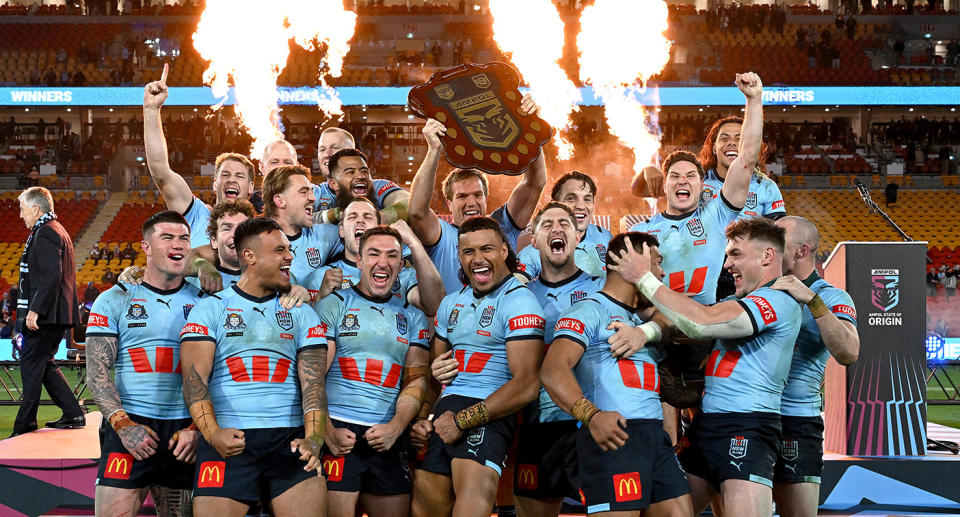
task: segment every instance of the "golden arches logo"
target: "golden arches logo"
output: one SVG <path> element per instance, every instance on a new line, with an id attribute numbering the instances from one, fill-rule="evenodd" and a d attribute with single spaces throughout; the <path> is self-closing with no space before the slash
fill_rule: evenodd
<path id="1" fill-rule="evenodd" d="M 107 467 L 104 474 L 104 477 L 114 479 L 128 479 L 132 468 L 133 459 L 131 455 L 123 453 L 111 453 L 107 459 Z"/>
<path id="2" fill-rule="evenodd" d="M 223 487 L 225 475 L 225 462 L 215 461 L 202 462 L 198 469 L 200 473 L 197 484 L 197 488 L 216 487 Z"/>
<path id="3" fill-rule="evenodd" d="M 337 458 L 329 455 L 323 456 L 322 467 L 327 476 L 328 481 L 338 482 L 342 480 L 345 457 L 341 457 Z"/>
<path id="4" fill-rule="evenodd" d="M 619 502 L 642 499 L 641 481 L 638 472 L 631 472 L 613 476 L 613 481 L 616 487 L 615 500 Z"/>

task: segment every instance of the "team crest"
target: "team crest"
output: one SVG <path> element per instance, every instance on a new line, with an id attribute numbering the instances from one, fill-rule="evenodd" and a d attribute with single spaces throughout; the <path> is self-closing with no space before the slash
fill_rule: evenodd
<path id="1" fill-rule="evenodd" d="M 478 427 L 472 429 L 467 439 L 468 446 L 472 447 L 476 447 L 482 443 L 484 439 L 484 435 L 485 427 Z"/>
<path id="2" fill-rule="evenodd" d="M 495 312 L 495 307 L 491 305 L 486 307 L 482 313 L 478 324 L 482 327 L 487 327 L 492 323 Z"/>
<path id="3" fill-rule="evenodd" d="M 399 276 L 395 279 L 395 282 L 392 288 L 393 291 L 398 292 L 401 290 L 401 286 Z"/>
<path id="4" fill-rule="evenodd" d="M 246 328 L 246 326 L 240 314 L 232 312 L 227 314 L 224 326 L 225 329 L 230 330 L 242 330 Z"/>
<path id="5" fill-rule="evenodd" d="M 899 269 L 871 269 L 871 281 L 872 285 L 871 296 L 871 302 L 873 306 L 880 310 L 885 312 L 897 306 L 899 302 Z"/>
<path id="6" fill-rule="evenodd" d="M 320 251 L 316 248 L 311 248 L 306 249 L 306 256 L 308 263 L 312 268 L 316 268 L 320 266 L 321 262 Z"/>
<path id="7" fill-rule="evenodd" d="M 407 322 L 406 318 L 404 314 L 397 313 L 396 316 L 397 329 L 399 333 L 405 335 L 407 332 Z"/>
<path id="8" fill-rule="evenodd" d="M 596 250 L 599 258 L 602 263 L 605 263 L 607 252 L 606 246 L 602 244 L 596 244 Z"/>
<path id="9" fill-rule="evenodd" d="M 711 187 L 704 185 L 701 194 L 701 203 L 705 203 L 713 199 L 713 190 Z"/>
<path id="10" fill-rule="evenodd" d="M 478 74 L 471 77 L 472 81 L 478 88 L 482 89 L 486 89 L 490 87 L 490 80 L 486 74 Z"/>
<path id="11" fill-rule="evenodd" d="M 757 194 L 751 190 L 748 194 L 745 204 L 746 208 L 755 209 L 757 206 Z"/>
<path id="12" fill-rule="evenodd" d="M 278 325 L 284 330 L 291 330 L 293 327 L 293 323 L 292 316 L 289 311 L 283 310 L 276 313 L 276 317 Z"/>
<path id="13" fill-rule="evenodd" d="M 349 313 L 344 316 L 344 317 L 339 327 L 341 331 L 349 331 L 358 330 L 360 327 L 358 318 L 355 314 Z"/>
<path id="14" fill-rule="evenodd" d="M 448 318 L 448 322 L 447 325 L 448 327 L 452 327 L 456 325 L 458 320 L 459 313 L 459 309 L 455 307 L 451 312 Z"/>
<path id="15" fill-rule="evenodd" d="M 574 291 L 570 296 L 571 300 L 570 303 L 573 304 L 581 300 L 586 299 L 587 295 L 586 291 Z"/>
<path id="16" fill-rule="evenodd" d="M 703 235 L 704 231 L 701 221 L 698 217 L 694 217 L 687 222 L 686 225 L 691 235 L 695 237 L 700 237 Z"/>
<path id="17" fill-rule="evenodd" d="M 145 307 L 141 304 L 132 304 L 129 308 L 126 317 L 131 320 L 140 320 L 147 319 L 148 317 Z"/>
<path id="18" fill-rule="evenodd" d="M 184 317 L 185 318 L 187 318 L 190 312 L 194 306 L 193 304 L 186 304 L 182 306 Z"/>
<path id="19" fill-rule="evenodd" d="M 453 98 L 455 93 L 452 88 L 449 84 L 442 84 L 434 88 L 434 92 L 435 92 L 437 96 L 444 100 L 449 100 Z"/>
<path id="20" fill-rule="evenodd" d="M 731 439 L 731 443 L 729 451 L 729 455 L 734 458 L 737 459 L 743 458 L 747 454 L 748 440 L 745 436 L 736 436 Z"/>
<path id="21" fill-rule="evenodd" d="M 798 459 L 799 455 L 799 451 L 798 442 L 795 440 L 783 440 L 781 443 L 781 455 L 785 460 L 790 461 L 794 461 Z"/>
<path id="22" fill-rule="evenodd" d="M 341 289 L 347 289 L 351 287 L 352 285 L 351 281 L 347 278 L 343 278 L 341 282 L 340 290 Z"/>

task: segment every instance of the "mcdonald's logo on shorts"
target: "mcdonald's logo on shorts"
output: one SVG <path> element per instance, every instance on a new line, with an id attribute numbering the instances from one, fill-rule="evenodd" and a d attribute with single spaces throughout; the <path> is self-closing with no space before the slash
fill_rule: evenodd
<path id="1" fill-rule="evenodd" d="M 104 474 L 104 478 L 115 479 L 128 480 L 132 469 L 133 459 L 132 455 L 125 453 L 110 453 L 107 459 L 107 465 Z"/>
<path id="2" fill-rule="evenodd" d="M 536 490 L 538 487 L 538 469 L 537 465 L 529 464 L 519 464 L 515 467 L 517 468 L 516 481 L 516 486 L 521 489 L 528 490 Z"/>
<path id="3" fill-rule="evenodd" d="M 640 477 L 638 472 L 627 473 L 614 475 L 612 478 L 615 491 L 615 498 L 616 502 L 632 501 L 642 499 L 642 490 Z"/>
<path id="4" fill-rule="evenodd" d="M 216 488 L 223 487 L 225 475 L 225 462 L 221 461 L 208 461 L 200 464 L 198 471 L 199 473 L 197 485 L 198 488 L 206 488 L 211 487 Z"/>
<path id="5" fill-rule="evenodd" d="M 345 457 L 335 457 L 331 455 L 324 455 L 322 461 L 322 467 L 327 477 L 328 481 L 338 482 L 342 481 Z"/>

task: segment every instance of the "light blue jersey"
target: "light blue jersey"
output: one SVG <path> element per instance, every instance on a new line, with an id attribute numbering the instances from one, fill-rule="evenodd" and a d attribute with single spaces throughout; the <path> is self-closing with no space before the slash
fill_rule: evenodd
<path id="1" fill-rule="evenodd" d="M 574 257 L 575 262 L 580 269 L 592 276 L 605 277 L 606 273 L 605 264 L 607 247 L 613 236 L 609 231 L 591 223 L 575 249 Z M 539 275 L 542 267 L 540 253 L 531 244 L 518 252 L 518 260 L 523 274 L 532 279 Z"/>
<path id="2" fill-rule="evenodd" d="M 313 192 L 316 200 L 315 211 L 326 210 L 336 206 L 336 196 L 330 187 L 328 182 L 323 182 L 319 184 L 313 184 Z M 384 207 L 384 202 L 388 195 L 397 190 L 401 190 L 401 187 L 392 181 L 380 179 L 373 179 L 372 182 L 375 195 L 377 208 L 382 210 Z"/>
<path id="3" fill-rule="evenodd" d="M 209 206 L 195 195 L 187 209 L 183 214 L 189 226 L 191 234 L 191 248 L 195 248 L 211 244 L 207 231 L 211 210 Z"/>
<path id="4" fill-rule="evenodd" d="M 464 286 L 460 279 L 459 274 L 461 267 L 458 252 L 459 239 L 458 232 L 458 227 L 439 218 L 440 230 L 440 236 L 437 242 L 429 246 L 424 245 L 429 256 L 437 268 L 443 281 L 446 293 L 454 293 L 460 291 Z M 513 221 L 504 205 L 494 211 L 490 216 L 499 223 L 507 239 L 508 245 L 515 250 L 519 236 L 522 230 Z"/>
<path id="5" fill-rule="evenodd" d="M 459 364 L 459 373 L 452 383 L 445 388 L 442 396 L 455 395 L 484 399 L 504 385 L 512 376 L 507 357 L 506 346 L 509 341 L 520 340 L 543 340 L 545 322 L 542 309 L 533 293 L 512 275 L 508 275 L 488 292 L 478 293 L 469 287 L 464 287 L 444 297 L 439 307 L 435 321 L 435 337 L 449 344 Z"/>
<path id="6" fill-rule="evenodd" d="M 677 292 L 696 295 L 692 298 L 703 305 L 712 305 L 716 300 L 717 283 L 723 266 L 727 241 L 725 234 L 726 227 L 738 217 L 740 210 L 729 203 L 721 194 L 718 200 L 700 204 L 694 211 L 674 216 L 661 211 L 648 221 L 636 224 L 630 230 L 650 233 L 658 239 L 660 252 L 663 258 L 662 266 L 667 275 L 667 286 Z"/>
<path id="7" fill-rule="evenodd" d="M 751 336 L 739 339 L 717 339 L 707 361 L 705 373 L 705 392 L 702 403 L 702 410 L 706 413 L 740 413 L 757 412 L 780 413 L 781 398 L 790 368 L 792 353 L 799 332 L 802 319 L 801 307 L 789 294 L 769 287 L 772 282 L 755 290 L 737 301 L 749 315 L 754 331 Z"/>
<path id="8" fill-rule="evenodd" d="M 786 214 L 783 196 L 775 182 L 765 177 L 755 176 L 751 178 L 748 195 L 745 205 L 739 217 L 771 216 L 777 218 Z M 702 199 L 706 201 L 717 198 L 722 187 L 724 180 L 717 175 L 714 169 L 707 171 L 703 184 Z"/>
<path id="9" fill-rule="evenodd" d="M 822 409 L 822 399 L 820 389 L 823 382 L 825 369 L 830 354 L 821 338 L 819 328 L 808 307 L 803 306 L 803 316 L 802 325 L 793 352 L 793 356 L 786 386 L 783 391 L 781 406 L 781 414 L 790 416 L 819 417 Z M 831 285 L 814 272 L 804 282 L 813 292 L 819 295 L 826 305 L 837 318 L 857 325 L 855 305 L 848 293 Z"/>
<path id="10" fill-rule="evenodd" d="M 173 290 L 160 290 L 146 283 L 129 285 L 118 283 L 97 297 L 92 307 L 87 327 L 87 337 L 101 336 L 117 338 L 118 349 L 115 367 L 115 382 L 123 409 L 139 416 L 161 419 L 179 419 L 191 417 L 183 401 L 179 333 L 189 314 L 204 294 L 192 285 L 185 283 Z"/>
<path id="11" fill-rule="evenodd" d="M 341 269 L 343 276 L 340 289 L 345 290 L 359 284 L 361 272 L 356 263 L 345 258 L 341 258 L 329 264 L 324 270 L 310 276 L 307 283 L 303 285 L 313 297 L 319 292 L 326 269 L 335 268 Z M 394 298 L 408 302 L 409 293 L 414 288 L 418 286 L 416 273 L 413 268 L 403 267 L 400 271 L 391 291 Z"/>
<path id="12" fill-rule="evenodd" d="M 236 284 L 239 279 L 241 274 L 241 270 L 233 270 L 225 267 L 218 263 L 214 265 L 219 273 L 220 273 L 222 281 L 222 288 L 227 289 Z M 186 281 L 199 289 L 201 286 L 199 279 L 194 276 L 192 277 L 185 277 Z"/>
<path id="13" fill-rule="evenodd" d="M 181 333 L 181 341 L 213 341 L 217 345 L 209 385 L 210 396 L 220 426 L 241 429 L 296 427 L 304 424 L 296 362 L 299 352 L 313 348 L 327 348 L 326 332 L 314 311 L 308 307 L 295 307 L 287 310 L 282 307 L 276 294 L 257 299 L 234 286 L 200 301 L 192 311 Z"/>
<path id="14" fill-rule="evenodd" d="M 394 416 L 406 356 L 409 348 L 415 346 L 428 350 L 429 327 L 425 316 L 420 310 L 393 296 L 382 299 L 368 297 L 356 287 L 352 287 L 335 292 L 318 303 L 316 311 L 326 331 L 326 338 L 336 344 L 336 354 L 330 366 L 326 382 L 329 412 L 331 417 L 342 421 L 369 426 L 389 422 Z"/>
<path id="15" fill-rule="evenodd" d="M 339 227 L 331 224 L 316 224 L 312 227 L 303 227 L 300 233 L 294 236 L 288 236 L 293 257 L 293 261 L 290 268 L 292 277 L 291 282 L 298 285 L 303 285 L 312 281 L 311 276 L 319 274 L 319 278 L 315 282 L 322 281 L 325 265 L 344 249 L 339 234 Z"/>
<path id="16" fill-rule="evenodd" d="M 660 382 L 657 367 L 664 355 L 656 346 L 644 347 L 626 359 L 611 357 L 609 339 L 615 332 L 605 327 L 614 322 L 624 322 L 634 327 L 645 322 L 634 313 L 635 309 L 612 298 L 604 292 L 599 292 L 595 295 L 574 305 L 561 315 L 554 332 L 554 339 L 567 338 L 584 347 L 584 353 L 574 371 L 585 397 L 590 399 L 603 411 L 616 411 L 628 419 L 662 419 L 662 408 L 659 396 Z"/>
<path id="17" fill-rule="evenodd" d="M 604 278 L 593 276 L 578 270 L 573 276 L 556 283 L 551 283 L 539 278 L 526 284 L 536 297 L 543 309 L 545 319 L 544 342 L 547 348 L 553 339 L 554 328 L 562 313 L 569 309 L 573 304 L 590 296 L 594 296 L 604 285 Z M 567 420 L 574 419 L 557 406 L 543 387 L 541 387 L 538 402 L 540 422 Z"/>

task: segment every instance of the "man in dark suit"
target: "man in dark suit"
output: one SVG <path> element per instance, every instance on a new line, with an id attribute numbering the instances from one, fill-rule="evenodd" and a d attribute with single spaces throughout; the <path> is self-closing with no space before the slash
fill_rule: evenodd
<path id="1" fill-rule="evenodd" d="M 83 427 L 85 422 L 84 414 L 63 375 L 54 362 L 54 356 L 66 330 L 75 326 L 79 321 L 78 299 L 76 293 L 74 251 L 71 237 L 56 218 L 52 196 L 44 187 L 30 187 L 19 196 L 20 215 L 30 232 L 21 261 L 17 307 L 17 329 L 23 336 L 21 371 L 23 397 L 14 425 L 13 436 L 35 430 L 41 387 L 45 387 L 52 400 L 62 409 L 63 415 L 60 419 L 46 423 L 48 427 L 69 429 Z"/>

